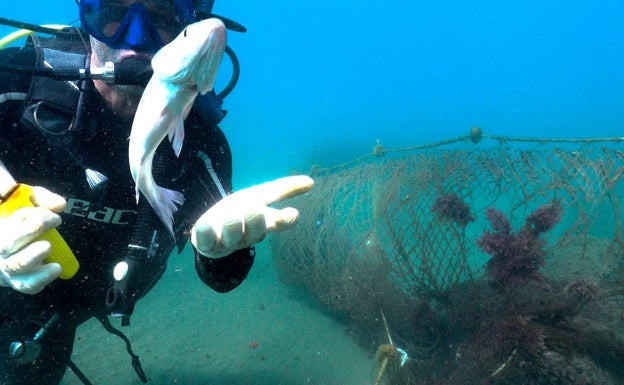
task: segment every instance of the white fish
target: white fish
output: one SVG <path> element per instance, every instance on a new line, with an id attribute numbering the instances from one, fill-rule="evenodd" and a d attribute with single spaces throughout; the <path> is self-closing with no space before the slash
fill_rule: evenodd
<path id="1" fill-rule="evenodd" d="M 131 173 L 136 185 L 137 203 L 141 192 L 172 235 L 173 233 L 173 216 L 177 209 L 176 205 L 182 205 L 185 199 L 180 192 L 157 186 L 152 175 L 152 162 L 157 147 L 167 135 L 177 157 L 180 154 L 184 138 L 184 122 L 198 94 L 203 94 L 212 90 L 226 44 L 226 34 L 225 27 L 221 21 L 215 18 L 211 18 L 188 25 L 176 38 L 156 53 L 152 60 L 153 75 L 146 86 L 136 112 L 132 127 L 129 144 L 129 161 Z"/>

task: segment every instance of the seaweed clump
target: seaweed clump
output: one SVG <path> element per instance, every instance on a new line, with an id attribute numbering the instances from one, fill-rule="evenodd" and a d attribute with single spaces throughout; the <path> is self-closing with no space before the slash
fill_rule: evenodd
<path id="1" fill-rule="evenodd" d="M 487 264 L 484 278 L 472 278 L 448 287 L 438 299 L 424 298 L 403 310 L 411 315 L 401 318 L 409 321 L 407 329 L 401 322 L 389 322 L 396 336 L 410 356 L 404 366 L 387 373 L 388 383 L 417 385 L 432 384 L 459 385 L 482 385 L 533 384 L 562 385 L 573 384 L 600 385 L 624 383 L 624 339 L 609 328 L 605 320 L 600 318 L 600 292 L 596 283 L 583 279 L 567 282 L 542 275 L 539 268 L 544 265 L 547 244 L 543 236 L 561 221 L 563 210 L 560 200 L 552 200 L 527 216 L 522 227 L 514 233 L 509 219 L 500 211 L 491 208 L 485 213 L 491 228 L 484 231 L 476 243 L 491 257 Z M 439 215 L 444 215 L 444 209 L 456 205 L 454 198 L 438 200 Z M 471 212 L 463 209 L 446 211 L 454 214 Z"/>
<path id="2" fill-rule="evenodd" d="M 465 228 L 468 223 L 473 221 L 476 219 L 472 213 L 469 206 L 455 194 L 446 194 L 437 198 L 432 207 L 431 211 L 437 214 L 444 219 L 457 224 L 462 228 Z"/>
<path id="3" fill-rule="evenodd" d="M 520 285 L 529 281 L 534 281 L 545 283 L 543 276 L 539 273 L 539 267 L 543 266 L 545 254 L 544 247 L 546 242 L 540 237 L 560 222 L 562 214 L 561 202 L 555 199 L 549 203 L 541 206 L 528 216 L 523 227 L 517 232 L 513 232 L 510 221 L 501 211 L 491 208 L 487 209 L 486 216 L 493 230 L 486 230 L 478 241 L 479 247 L 491 257 L 486 266 L 486 272 L 495 286 L 501 289 Z"/>

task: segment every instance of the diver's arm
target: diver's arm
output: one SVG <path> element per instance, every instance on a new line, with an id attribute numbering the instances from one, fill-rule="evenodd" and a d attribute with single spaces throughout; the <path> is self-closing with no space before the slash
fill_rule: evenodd
<path id="1" fill-rule="evenodd" d="M 42 233 L 61 224 L 61 217 L 57 214 L 65 208 L 65 199 L 40 187 L 34 187 L 27 198 L 34 207 L 23 207 L 12 212 L 5 205 L 12 205 L 16 198 L 14 194 L 26 191 L 13 188 L 6 190 L 7 185 L 15 183 L 7 169 L 14 171 L 21 166 L 30 164 L 25 159 L 20 141 L 29 140 L 17 129 L 23 102 L 28 93 L 32 77 L 25 73 L 0 71 L 0 160 L 5 166 L 0 194 L 4 194 L 0 200 L 2 207 L 0 218 L 0 286 L 9 287 L 24 294 L 35 294 L 41 291 L 61 274 L 61 266 L 56 263 L 45 263 L 44 260 L 50 252 L 51 246 L 47 240 L 38 240 Z M 32 66 L 35 60 L 34 49 L 6 48 L 0 51 L 0 65 Z"/>
<path id="2" fill-rule="evenodd" d="M 244 278 L 247 274 L 254 256 L 246 249 L 263 240 L 268 232 L 289 230 L 297 223 L 299 213 L 295 208 L 289 207 L 277 210 L 269 205 L 306 192 L 312 188 L 313 180 L 307 176 L 300 175 L 281 178 L 250 187 L 236 192 L 225 197 L 207 210 L 194 224 L 191 231 L 191 242 L 196 252 L 196 266 L 208 268 L 216 268 L 224 272 L 231 272 L 234 278 L 237 273 Z M 243 280 L 235 279 L 230 284 L 235 287 Z"/>
<path id="3" fill-rule="evenodd" d="M 196 104 L 194 109 L 185 122 L 185 128 L 189 139 L 186 140 L 181 157 L 182 174 L 178 179 L 180 186 L 171 187 L 184 192 L 186 200 L 177 213 L 175 222 L 180 224 L 176 237 L 179 251 L 184 246 L 193 226 L 202 214 L 232 191 L 232 159 L 230 149 L 226 138 L 216 123 L 222 116 L 213 103 Z M 253 264 L 255 253 L 253 247 L 245 247 L 218 259 L 211 259 L 201 256 L 193 246 L 195 267 L 199 278 L 209 287 L 218 292 L 226 292 L 234 289 L 245 279 Z"/>
<path id="4" fill-rule="evenodd" d="M 184 211 L 190 208 L 194 210 L 193 214 L 185 218 L 191 219 L 191 243 L 195 250 L 195 267 L 202 281 L 215 290 L 222 292 L 234 289 L 245 279 L 253 263 L 255 252 L 252 247 L 256 243 L 262 241 L 268 232 L 286 230 L 294 225 L 298 217 L 298 212 L 295 208 L 275 209 L 268 206 L 286 198 L 306 192 L 312 187 L 313 180 L 306 176 L 296 176 L 283 178 L 231 193 L 232 159 L 228 142 L 216 123 L 223 117 L 221 113 L 205 114 L 206 110 L 220 111 L 220 103 L 196 104 L 193 112 L 185 122 L 190 137 L 194 137 L 192 148 L 189 152 L 190 156 L 185 165 L 193 170 L 190 184 L 194 186 L 182 191 L 193 191 L 186 197 L 195 200 L 200 196 L 201 202 L 186 202 L 179 210 Z M 197 210 L 203 211 L 197 216 Z"/>
<path id="5" fill-rule="evenodd" d="M 294 226 L 298 218 L 298 211 L 290 206 L 279 210 L 268 206 L 272 204 L 296 195 L 303 194 L 312 188 L 313 180 L 306 176 L 292 176 L 275 180 L 241 190 L 226 196 L 206 210 L 195 222 L 191 229 L 191 243 L 195 251 L 195 266 L 202 281 L 215 290 L 221 292 L 232 290 L 244 280 L 252 265 L 255 254 L 253 245 L 263 240 L 268 232 L 288 230 Z"/>

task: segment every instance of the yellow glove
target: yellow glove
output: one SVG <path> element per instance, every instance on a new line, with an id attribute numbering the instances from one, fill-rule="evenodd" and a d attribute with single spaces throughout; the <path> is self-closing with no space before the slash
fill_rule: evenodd
<path id="1" fill-rule="evenodd" d="M 0 217 L 0 285 L 12 288 L 22 293 L 33 294 L 40 292 L 47 285 L 60 276 L 62 269 L 58 263 L 45 263 L 44 260 L 51 251 L 50 241 L 39 238 L 44 232 L 61 224 L 61 218 L 57 213 L 62 211 L 65 207 L 66 202 L 63 198 L 41 187 L 33 187 L 30 196 L 30 201 L 34 207 L 25 207 L 19 208 L 7 216 Z"/>
<path id="2" fill-rule="evenodd" d="M 224 198 L 204 213 L 193 226 L 191 234 L 191 243 L 201 255 L 211 258 L 218 258 L 223 257 L 235 251 L 252 245 L 263 240 L 268 231 L 281 231 L 289 229 L 297 222 L 299 213 L 295 208 L 289 207 L 280 210 L 269 207 L 269 205 L 306 192 L 312 188 L 314 182 L 310 177 L 301 175 L 281 178 L 245 189 L 236 192 Z"/>

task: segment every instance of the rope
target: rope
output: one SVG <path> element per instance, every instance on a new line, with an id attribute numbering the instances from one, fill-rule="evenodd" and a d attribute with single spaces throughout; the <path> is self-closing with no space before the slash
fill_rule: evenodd
<path id="1" fill-rule="evenodd" d="M 469 134 L 435 142 L 405 147 L 391 148 L 386 148 L 380 143 L 375 145 L 372 152 L 344 163 L 324 168 L 316 166 L 312 169 L 311 174 L 315 175 L 324 174 L 328 174 L 348 167 L 354 164 L 361 163 L 372 158 L 378 158 L 391 153 L 414 152 L 448 145 L 461 142 L 471 142 L 476 145 L 484 138 L 496 141 L 502 144 L 517 142 L 542 144 L 553 143 L 581 143 L 585 144 L 598 143 L 618 143 L 624 141 L 624 137 L 581 138 L 541 138 L 525 137 L 505 136 L 484 134 L 480 128 L 476 126 L 471 129 Z"/>

